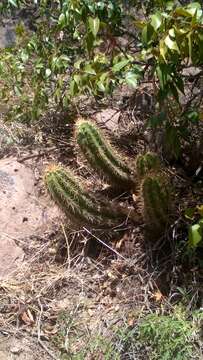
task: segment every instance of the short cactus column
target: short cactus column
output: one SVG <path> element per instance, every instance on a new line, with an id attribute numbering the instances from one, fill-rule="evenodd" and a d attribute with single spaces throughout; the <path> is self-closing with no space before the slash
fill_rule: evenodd
<path id="1" fill-rule="evenodd" d="M 83 154 L 93 168 L 108 181 L 117 187 L 124 188 L 129 188 L 134 187 L 134 180 L 132 176 L 132 169 L 128 165 L 124 159 L 120 156 L 112 146 L 109 141 L 102 132 L 93 122 L 81 119 L 76 122 L 76 128 L 75 132 L 76 140 Z"/>
<path id="2" fill-rule="evenodd" d="M 147 154 L 142 155 L 138 155 L 137 159 L 136 160 L 136 172 L 139 178 L 142 178 L 149 173 L 149 172 L 154 171 L 154 172 L 159 171 L 160 167 L 160 162 L 159 158 L 156 154 L 149 152 L 145 153 Z"/>
<path id="3" fill-rule="evenodd" d="M 121 219 L 121 214 L 117 211 L 112 208 L 111 204 L 100 203 L 96 200 L 94 196 L 89 194 L 89 192 L 85 191 L 81 182 L 74 174 L 71 170 L 61 167 L 57 165 L 52 165 L 46 169 L 44 178 L 45 184 L 51 196 L 56 203 L 66 215 L 70 220 L 76 223 L 84 225 L 90 224 L 97 227 L 110 226 L 117 224 Z"/>
<path id="4" fill-rule="evenodd" d="M 147 228 L 151 230 L 151 237 L 160 235 L 164 230 L 169 220 L 170 196 L 168 186 L 165 179 L 160 176 L 147 175 L 144 179 L 142 185 L 142 192 L 144 203 L 144 215 Z"/>

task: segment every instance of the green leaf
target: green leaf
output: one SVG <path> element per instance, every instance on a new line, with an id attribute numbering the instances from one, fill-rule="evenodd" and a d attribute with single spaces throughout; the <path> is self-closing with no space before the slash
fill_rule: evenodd
<path id="1" fill-rule="evenodd" d="M 156 70 L 157 76 L 159 80 L 161 89 L 165 89 L 165 87 L 168 81 L 168 74 L 169 70 L 167 65 L 165 64 L 161 64 L 161 62 L 158 66 L 157 64 Z"/>
<path id="2" fill-rule="evenodd" d="M 47 68 L 45 72 L 46 77 L 48 78 L 51 74 L 51 69 Z"/>
<path id="3" fill-rule="evenodd" d="M 172 40 L 170 36 L 171 35 L 167 35 L 164 41 L 167 47 L 171 50 L 178 51 L 176 52 L 180 53 L 180 51 L 178 46 L 176 42 L 177 41 Z"/>
<path id="4" fill-rule="evenodd" d="M 165 62 L 167 62 L 166 57 L 168 50 L 168 49 L 163 40 L 160 40 L 159 48 L 160 54 L 163 58 Z"/>
<path id="5" fill-rule="evenodd" d="M 134 23 L 135 27 L 141 30 L 143 29 L 146 24 L 146 22 L 141 20 L 136 20 L 132 23 Z"/>
<path id="6" fill-rule="evenodd" d="M 194 218 L 194 217 L 196 210 L 195 208 L 187 208 L 185 211 L 185 218 L 190 219 L 188 220 L 193 220 Z"/>
<path id="7" fill-rule="evenodd" d="M 18 7 L 17 0 L 8 0 L 8 3 L 15 7 Z"/>
<path id="8" fill-rule="evenodd" d="M 190 11 L 189 13 L 186 9 L 182 8 L 176 8 L 174 12 L 174 13 L 178 15 L 187 17 L 191 17 Z"/>
<path id="9" fill-rule="evenodd" d="M 201 227 L 199 224 L 196 224 L 192 225 L 189 229 L 189 244 L 188 242 L 189 247 L 193 248 L 194 250 L 197 247 L 202 240 Z"/>
<path id="10" fill-rule="evenodd" d="M 202 218 L 199 222 L 200 227 L 202 232 L 203 232 L 203 220 Z M 201 233 L 202 235 L 203 237 L 203 233 Z"/>
<path id="11" fill-rule="evenodd" d="M 172 29 L 169 29 L 169 34 L 172 40 L 175 40 L 175 32 L 174 28 L 170 28 Z"/>
<path id="12" fill-rule="evenodd" d="M 158 14 L 153 14 L 151 17 L 151 24 L 155 31 L 160 28 L 160 27 L 162 23 L 162 18 L 161 14 L 157 13 Z"/>
<path id="13" fill-rule="evenodd" d="M 128 59 L 124 59 L 126 60 L 123 60 L 117 63 L 112 67 L 112 71 L 115 73 L 116 73 L 120 71 L 128 64 L 129 64 L 130 60 Z"/>
<path id="14" fill-rule="evenodd" d="M 64 13 L 61 13 L 58 20 L 58 24 L 63 27 L 65 26 L 66 22 L 66 15 L 65 17 Z"/>
<path id="15" fill-rule="evenodd" d="M 16 96 L 18 96 L 18 98 L 21 94 L 21 88 L 20 90 L 19 86 L 16 85 L 15 84 L 14 89 Z"/>
<path id="16" fill-rule="evenodd" d="M 92 33 L 94 37 L 96 37 L 100 27 L 100 21 L 98 17 L 96 18 L 89 17 L 88 20 L 90 30 Z"/>
<path id="17" fill-rule="evenodd" d="M 151 24 L 147 24 L 147 26 L 146 24 L 142 31 L 142 40 L 145 45 L 148 45 L 152 39 L 152 38 L 154 34 L 154 29 L 152 25 Z"/>
<path id="18" fill-rule="evenodd" d="M 135 88 L 137 87 L 138 79 L 138 75 L 132 72 L 128 72 L 126 75 L 125 79 L 127 84 L 132 87 Z"/>
<path id="19" fill-rule="evenodd" d="M 166 10 L 171 11 L 173 10 L 174 6 L 174 1 L 165 1 L 166 3 Z"/>
<path id="20" fill-rule="evenodd" d="M 193 2 L 189 4 L 188 3 L 187 10 L 189 9 L 189 12 L 192 8 L 194 11 L 201 10 L 201 6 L 199 2 Z"/>
<path id="21" fill-rule="evenodd" d="M 110 80 L 110 76 L 109 72 L 104 72 L 100 77 L 98 83 L 97 81 L 97 86 L 99 90 L 100 91 L 104 93 L 107 93 L 109 89 Z"/>
<path id="22" fill-rule="evenodd" d="M 79 87 L 81 80 L 81 76 L 76 74 L 73 76 L 73 78 L 74 80 Z"/>
<path id="23" fill-rule="evenodd" d="M 79 89 L 77 83 L 76 84 L 75 80 L 72 80 L 70 84 L 70 94 L 73 96 L 77 95 L 79 91 Z"/>
<path id="24" fill-rule="evenodd" d="M 192 123 L 194 124 L 198 123 L 200 119 L 200 115 L 199 112 L 198 112 L 194 110 L 188 110 L 185 114 L 186 118 Z"/>
<path id="25" fill-rule="evenodd" d="M 87 64 L 84 69 L 84 72 L 91 75 L 96 75 L 96 73 L 93 67 L 89 64 Z"/>
<path id="26" fill-rule="evenodd" d="M 82 65 L 83 60 L 84 59 L 80 59 L 74 63 L 74 68 L 79 70 L 80 68 L 81 63 Z"/>
<path id="27" fill-rule="evenodd" d="M 29 57 L 28 53 L 24 50 L 22 50 L 21 54 L 21 58 L 24 63 L 29 59 Z"/>
<path id="28" fill-rule="evenodd" d="M 94 44 L 94 37 L 92 33 L 88 33 L 86 39 L 86 43 L 88 52 L 90 53 L 93 48 Z"/>
<path id="29" fill-rule="evenodd" d="M 152 128 L 156 128 L 158 126 L 162 125 L 166 119 L 166 113 L 162 111 L 158 114 L 151 116 L 148 122 L 148 125 Z"/>
<path id="30" fill-rule="evenodd" d="M 105 92 L 106 90 L 106 86 L 105 88 L 104 82 L 103 84 L 100 80 L 97 84 L 98 89 L 102 92 Z"/>
<path id="31" fill-rule="evenodd" d="M 178 90 L 182 92 L 184 95 L 184 83 L 182 78 L 175 75 L 174 77 L 174 81 L 176 86 Z"/>

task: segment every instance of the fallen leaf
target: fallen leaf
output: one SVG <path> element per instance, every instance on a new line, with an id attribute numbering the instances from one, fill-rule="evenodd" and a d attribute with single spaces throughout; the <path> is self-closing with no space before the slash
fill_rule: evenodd
<path id="1" fill-rule="evenodd" d="M 134 324 L 134 320 L 135 319 L 132 318 L 128 319 L 128 324 L 129 326 L 133 326 Z"/>
<path id="2" fill-rule="evenodd" d="M 116 249 L 119 250 L 120 250 L 125 239 L 124 240 L 124 236 L 121 240 L 116 243 Z"/>
<path id="3" fill-rule="evenodd" d="M 28 308 L 27 312 L 23 312 L 21 315 L 21 319 L 26 325 L 30 325 L 34 324 L 34 319 L 29 309 Z"/>
<path id="4" fill-rule="evenodd" d="M 93 310 L 89 309 L 87 311 L 90 316 L 92 317 L 95 313 Z"/>
<path id="5" fill-rule="evenodd" d="M 116 249 L 118 250 L 122 247 L 123 243 L 127 241 L 128 240 L 128 236 L 126 233 L 120 240 L 116 242 Z"/>
<path id="6" fill-rule="evenodd" d="M 57 334 L 58 330 L 56 326 L 52 326 L 48 327 L 48 325 L 45 329 L 44 327 L 44 330 L 43 330 L 45 334 L 49 335 L 53 335 Z"/>
<path id="7" fill-rule="evenodd" d="M 153 294 L 153 299 L 154 297 L 155 301 L 160 302 L 164 297 L 162 293 L 158 290 Z"/>
<path id="8" fill-rule="evenodd" d="M 110 279 L 115 279 L 116 277 L 111 271 L 107 271 L 107 274 Z"/>

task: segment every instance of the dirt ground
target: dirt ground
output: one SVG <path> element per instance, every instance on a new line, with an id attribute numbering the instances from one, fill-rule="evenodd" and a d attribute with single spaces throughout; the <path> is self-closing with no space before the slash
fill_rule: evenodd
<path id="1" fill-rule="evenodd" d="M 23 260 L 24 254 L 22 247 L 23 242 L 28 241 L 30 237 L 44 234 L 47 231 L 51 229 L 53 223 L 56 222 L 59 215 L 59 210 L 45 196 L 40 195 L 37 189 L 37 180 L 31 163 L 25 165 L 20 163 L 13 157 L 0 159 L 0 190 L 1 196 L 0 219 L 0 232 L 1 236 L 0 247 L 0 279 L 5 278 L 13 271 L 20 266 Z"/>
<path id="2" fill-rule="evenodd" d="M 18 337 L 7 335 L 0 335 L 0 359 L 3 360 L 36 360 L 41 359 L 43 360 L 51 358 L 42 348 L 38 345 L 37 340 L 36 341 L 32 338 L 31 342 L 30 339 L 25 337 L 18 338 Z"/>

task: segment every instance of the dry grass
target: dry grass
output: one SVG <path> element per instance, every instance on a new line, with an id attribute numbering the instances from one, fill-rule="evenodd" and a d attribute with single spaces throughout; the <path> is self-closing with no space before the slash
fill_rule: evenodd
<path id="1" fill-rule="evenodd" d="M 67 331 L 63 345 L 64 351 L 76 353 L 85 346 L 86 340 L 91 338 L 96 331 L 98 335 L 107 336 L 115 325 L 131 322 L 150 306 L 150 301 L 156 288 L 150 276 L 144 268 L 145 258 L 140 244 L 132 230 L 129 238 L 120 239 L 120 243 L 105 246 L 105 242 L 96 235 L 91 234 L 84 229 L 79 232 L 67 234 L 63 225 L 60 236 L 64 239 L 62 244 L 66 243 L 66 255 L 62 264 L 56 262 L 60 248 L 54 250 L 53 241 L 48 241 L 39 246 L 36 241 L 29 245 L 29 255 L 20 268 L 9 279 L 0 281 L 1 312 L 0 321 L 0 333 L 16 334 L 14 336 L 23 336 L 36 337 L 39 344 L 54 358 L 58 356 L 53 353 L 52 344 L 53 337 L 59 340 L 61 331 L 60 324 L 60 315 L 69 314 L 69 320 L 66 321 Z M 99 256 L 95 259 L 84 256 L 86 244 L 96 236 L 95 246 L 102 240 L 103 247 Z M 74 251 L 71 245 L 72 239 L 78 243 Z M 130 253 L 129 242 L 133 242 L 133 236 L 135 243 L 130 245 L 135 254 Z M 75 339 L 70 348 L 68 344 L 73 338 L 73 333 Z M 73 322 L 76 330 L 72 333 Z M 51 340 L 51 350 L 48 346 Z M 67 330 L 70 325 L 70 334 Z"/>
<path id="2" fill-rule="evenodd" d="M 132 341 L 135 335 L 130 336 L 131 331 L 145 314 L 152 313 L 156 310 L 169 311 L 173 308 L 170 298 L 164 295 L 157 285 L 155 281 L 160 274 L 160 269 L 156 268 L 146 271 L 149 266 L 150 252 L 143 248 L 142 238 L 140 234 L 141 229 L 129 229 L 119 241 L 106 244 L 104 237 L 83 228 L 81 231 L 67 231 L 63 224 L 57 236 L 57 243 L 62 245 L 63 249 L 55 246 L 56 238 L 52 240 L 44 239 L 44 244 L 39 243 L 38 239 L 30 243 L 27 253 L 27 259 L 11 278 L 0 282 L 0 294 L 1 300 L 0 333 L 13 335 L 22 338 L 28 338 L 31 344 L 35 340 L 50 358 L 57 359 L 75 359 L 98 360 L 114 358 L 112 344 L 115 340 L 117 349 L 124 347 L 123 342 Z M 133 354 L 129 355 L 126 359 L 147 359 L 145 352 L 138 343 L 133 349 Z M 99 255 L 95 257 L 85 256 L 89 244 L 92 240 L 95 247 L 102 245 Z M 119 337 L 115 339 L 115 335 L 120 331 Z M 178 290 L 173 289 L 173 295 Z"/>

